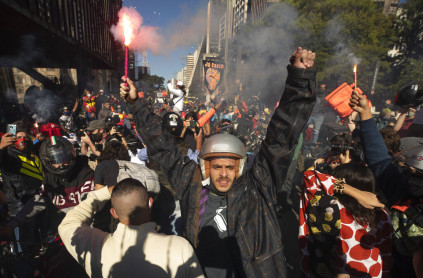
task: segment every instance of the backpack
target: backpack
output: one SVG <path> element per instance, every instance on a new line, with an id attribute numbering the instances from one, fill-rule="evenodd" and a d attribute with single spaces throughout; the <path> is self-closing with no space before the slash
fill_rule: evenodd
<path id="1" fill-rule="evenodd" d="M 144 165 L 140 164 L 133 163 L 128 161 L 117 160 L 119 167 L 119 171 L 117 179 L 117 183 L 124 179 L 128 178 L 132 178 L 137 180 L 141 182 L 147 189 L 148 193 L 159 193 L 160 189 L 160 185 L 157 173 Z"/>
<path id="2" fill-rule="evenodd" d="M 414 200 L 401 201 L 392 206 L 391 212 L 391 219 L 394 231 L 394 244 L 398 252 L 402 253 L 400 254 L 411 256 L 416 250 L 418 245 L 423 239 L 423 201 L 416 199 Z"/>

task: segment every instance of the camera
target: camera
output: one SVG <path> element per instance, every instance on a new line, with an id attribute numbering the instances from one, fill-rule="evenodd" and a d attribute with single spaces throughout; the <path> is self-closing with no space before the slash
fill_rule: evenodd
<path id="1" fill-rule="evenodd" d="M 88 158 L 90 160 L 88 161 L 93 161 L 93 162 L 97 160 L 99 157 L 94 154 L 90 154 Z"/>
<path id="2" fill-rule="evenodd" d="M 123 133 L 123 126 L 121 125 L 115 125 L 114 127 L 117 133 Z"/>
<path id="3" fill-rule="evenodd" d="M 352 160 L 355 161 L 363 161 L 364 163 L 365 159 L 363 149 L 361 143 L 362 142 L 356 141 L 358 142 L 347 144 L 342 143 L 338 144 L 332 144 L 331 147 L 331 151 L 334 152 L 341 154 L 345 154 L 347 150 L 349 150 L 349 154 Z"/>
<path id="4" fill-rule="evenodd" d="M 355 149 L 355 146 L 352 144 L 346 144 L 342 143 L 340 144 L 332 144 L 331 147 L 331 151 L 342 153 L 344 153 L 348 150 L 350 150 L 350 151 Z"/>
<path id="5" fill-rule="evenodd" d="M 199 127 L 197 121 L 193 120 L 191 120 L 190 123 L 190 127 L 195 130 L 195 133 L 198 134 L 199 132 Z"/>
<path id="6" fill-rule="evenodd" d="M 77 130 L 75 133 L 78 138 L 84 137 L 85 135 L 85 131 L 83 130 Z"/>

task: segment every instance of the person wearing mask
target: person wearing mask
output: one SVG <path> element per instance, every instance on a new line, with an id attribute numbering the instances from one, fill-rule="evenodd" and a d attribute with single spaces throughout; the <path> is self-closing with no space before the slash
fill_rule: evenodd
<path id="1" fill-rule="evenodd" d="M 40 159 L 43 165 L 45 171 L 43 183 L 43 191 L 41 195 L 36 195 L 27 201 L 22 211 L 43 224 L 41 231 L 47 230 L 47 234 L 56 234 L 58 226 L 63 219 L 66 213 L 81 202 L 85 198 L 87 193 L 94 190 L 94 172 L 88 165 L 88 159 L 84 156 L 77 156 L 72 144 L 64 138 L 54 136 L 42 142 L 40 148 Z M 43 271 L 47 271 L 53 277 L 58 277 L 63 273 L 59 273 L 61 268 L 72 268 L 73 277 L 86 277 L 85 272 L 64 249 L 64 247 L 55 250 L 55 253 L 61 259 L 56 261 L 54 265 L 46 265 Z"/>
<path id="2" fill-rule="evenodd" d="M 180 116 L 182 112 L 184 107 L 185 97 L 186 93 L 185 88 L 182 81 L 178 81 L 175 88 L 173 84 L 170 81 L 167 85 L 169 92 L 174 95 L 173 100 L 173 112 L 177 113 Z"/>
<path id="3" fill-rule="evenodd" d="M 199 156 L 199 165 L 194 161 L 190 160 L 176 147 L 173 137 L 161 128 L 160 117 L 150 112 L 147 102 L 137 97 L 137 90 L 130 79 L 122 78 L 129 85 L 121 84 L 121 95 L 128 103 L 132 104 L 131 111 L 134 115 L 138 129 L 148 149 L 149 156 L 164 168 L 181 204 L 183 233 L 193 246 L 207 277 L 282 277 L 286 277 L 286 267 L 280 231 L 274 207 L 276 203 L 276 184 L 279 179 L 283 180 L 297 140 L 311 113 L 315 100 L 315 70 L 313 70 L 315 54 L 300 47 L 294 52 L 288 70 L 285 91 L 269 125 L 266 138 L 263 142 L 250 170 L 246 170 L 247 157 L 243 143 L 233 135 L 225 134 L 213 135 L 203 143 Z"/>
<path id="4" fill-rule="evenodd" d="M 105 121 L 101 120 L 95 120 L 90 122 L 86 130 L 89 134 L 85 133 L 85 136 L 81 137 L 82 144 L 81 147 L 81 154 L 89 156 L 90 155 L 89 151 L 97 156 L 101 156 L 101 151 L 104 147 L 104 145 L 110 136 L 110 132 L 106 129 L 106 125 Z"/>
<path id="5" fill-rule="evenodd" d="M 31 211 L 24 210 L 28 203 L 41 193 L 41 187 L 44 176 L 44 172 L 40 158 L 32 151 L 32 142 L 26 130 L 18 125 L 16 127 L 16 136 L 10 133 L 6 133 L 1 139 L 0 144 L 0 172 L 3 183 L 3 191 L 8 201 L 9 214 L 11 218 L 7 225 L 0 233 L 10 235 L 14 232 L 17 240 L 24 242 L 40 242 L 40 238 L 36 236 L 39 222 L 33 217 L 27 216 Z M 31 250 L 35 247 L 30 244 L 21 244 L 22 250 L 24 253 Z"/>
<path id="6" fill-rule="evenodd" d="M 93 95 L 89 90 L 85 89 L 84 91 L 84 95 L 82 99 L 84 106 L 84 108 L 90 120 L 95 120 L 96 118 L 96 101 L 97 97 L 103 92 L 99 92 L 97 95 Z"/>
<path id="7" fill-rule="evenodd" d="M 78 107 L 79 100 L 77 97 L 73 108 L 71 112 L 67 106 L 63 106 L 62 109 L 62 114 L 60 118 L 59 119 L 60 126 L 63 132 L 63 135 L 68 136 L 72 133 L 76 131 L 76 127 L 74 121 L 74 114 L 76 111 Z"/>
<path id="8" fill-rule="evenodd" d="M 130 178 L 121 181 L 114 186 L 106 187 L 89 193 L 86 200 L 82 202 L 67 214 L 59 227 L 59 233 L 64 244 L 71 255 L 83 266 L 90 277 L 131 277 L 135 274 L 141 274 L 146 277 L 204 277 L 200 265 L 192 247 L 183 237 L 163 235 L 156 232 L 156 224 L 150 220 L 150 210 L 153 200 L 149 197 L 146 189 L 140 181 Z M 116 231 L 112 234 L 90 227 L 94 214 L 106 204 L 111 199 L 112 207 L 109 213 L 119 222 Z"/>
<path id="9" fill-rule="evenodd" d="M 43 141 L 40 147 L 40 158 L 43 164 L 45 171 L 45 175 L 43 183 L 45 192 L 53 204 L 61 213 L 61 220 L 66 212 L 81 202 L 85 198 L 87 193 L 94 190 L 94 171 L 88 166 L 88 157 L 81 155 L 77 156 L 73 146 L 69 141 L 62 137 L 52 137 L 48 140 Z"/>
<path id="10" fill-rule="evenodd" d="M 388 126 L 391 119 L 395 120 L 396 119 L 392 117 L 391 113 L 392 113 L 391 109 L 387 108 L 384 108 L 376 119 L 376 124 L 379 130 Z"/>
<path id="11" fill-rule="evenodd" d="M 101 120 L 105 121 L 108 117 L 112 117 L 113 115 L 113 111 L 111 110 L 111 106 L 109 102 L 105 102 L 103 105 L 103 108 L 101 110 L 98 115 L 98 119 Z"/>
<path id="12" fill-rule="evenodd" d="M 407 134 L 409 129 L 413 122 L 416 110 L 415 108 L 409 108 L 407 107 L 402 109 L 400 113 L 394 126 L 394 129 L 398 134 L 401 138 L 404 137 L 408 137 Z"/>

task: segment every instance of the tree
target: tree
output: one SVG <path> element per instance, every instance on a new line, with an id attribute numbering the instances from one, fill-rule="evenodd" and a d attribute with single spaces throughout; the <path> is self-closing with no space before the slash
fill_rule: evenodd
<path id="1" fill-rule="evenodd" d="M 236 69 L 236 79 L 241 79 L 244 91 L 250 90 L 252 95 L 261 93 L 261 98 L 271 99 L 283 84 L 284 78 L 281 74 L 288 58 L 296 46 L 311 49 L 318 54 L 316 63 L 318 72 L 317 81 L 327 83 L 329 89 L 334 89 L 343 82 L 353 83 L 353 65 L 358 63 L 358 86 L 365 92 L 369 92 L 372 86 L 376 62 L 380 60 L 380 68 L 376 86 L 376 94 L 389 94 L 391 69 L 387 54 L 394 41 L 393 30 L 393 16 L 385 16 L 371 0 L 281 0 L 281 2 L 270 5 L 261 19 L 239 27 L 237 33 L 232 42 L 230 60 L 238 63 Z"/>
<path id="2" fill-rule="evenodd" d="M 423 2 L 420 0 L 409 0 L 400 6 L 398 18 L 395 21 L 395 31 L 396 39 L 393 45 L 398 52 L 394 56 L 392 60 L 394 72 L 394 76 L 395 81 L 392 87 L 395 90 L 410 82 L 416 82 L 423 86 L 423 75 L 421 74 L 423 69 Z"/>
<path id="3" fill-rule="evenodd" d="M 298 9 L 300 15 L 297 21 L 302 31 L 298 40 L 301 44 L 309 47 L 318 54 L 317 58 L 318 72 L 318 81 L 328 83 L 329 88 L 333 88 L 343 82 L 352 83 L 353 79 L 352 69 L 354 64 L 358 64 L 358 85 L 364 92 L 369 92 L 372 84 L 376 61 L 380 59 L 381 63 L 378 82 L 384 80 L 384 75 L 390 72 L 387 54 L 393 39 L 392 32 L 392 17 L 384 16 L 381 10 L 370 0 L 284 0 Z M 376 87 L 380 93 L 385 92 L 390 84 L 383 84 L 379 82 Z M 309 36 L 303 36 L 304 32 Z"/>

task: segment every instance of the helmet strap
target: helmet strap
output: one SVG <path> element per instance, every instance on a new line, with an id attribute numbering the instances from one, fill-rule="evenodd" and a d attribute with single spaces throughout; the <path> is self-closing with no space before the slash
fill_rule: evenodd
<path id="1" fill-rule="evenodd" d="M 235 175 L 236 173 L 235 177 L 238 178 L 239 176 L 240 164 L 240 160 L 242 159 L 236 159 L 235 164 L 235 172 L 236 170 Z"/>
<path id="2" fill-rule="evenodd" d="M 206 179 L 210 177 L 210 162 L 209 160 L 205 160 L 205 177 Z"/>

